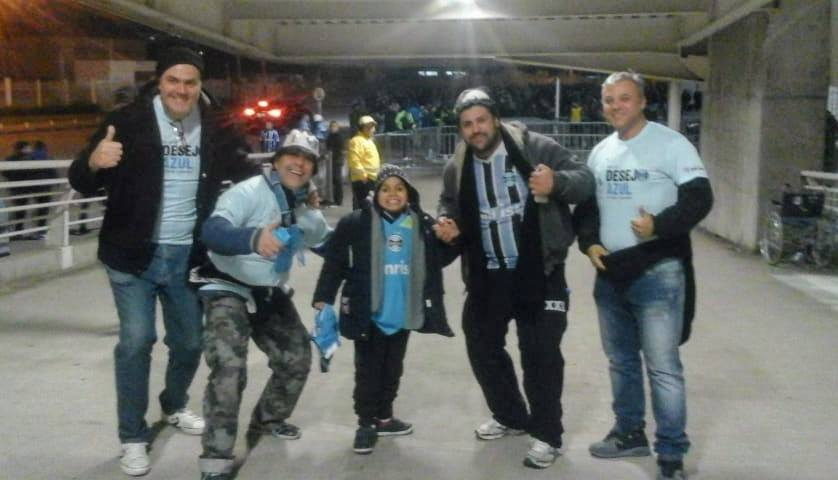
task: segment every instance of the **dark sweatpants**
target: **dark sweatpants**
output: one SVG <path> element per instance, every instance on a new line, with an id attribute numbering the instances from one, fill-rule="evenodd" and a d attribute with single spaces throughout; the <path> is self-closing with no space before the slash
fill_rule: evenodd
<path id="1" fill-rule="evenodd" d="M 487 290 L 481 294 L 469 293 L 463 310 L 463 325 L 468 355 L 473 371 L 495 420 L 510 428 L 523 429 L 535 438 L 556 447 L 562 446 L 561 436 L 563 432 L 561 398 L 563 383 L 564 360 L 559 345 L 567 326 L 568 293 L 563 269 L 552 274 L 546 281 L 546 298 L 541 302 L 521 303 L 514 292 L 512 276 L 509 272 L 490 272 Z M 505 348 L 509 321 L 514 318 L 516 324 L 526 398 L 529 404 L 529 411 L 520 391 L 511 358 Z"/>
<path id="2" fill-rule="evenodd" d="M 353 394 L 354 408 L 360 426 L 373 426 L 376 419 L 387 419 L 393 417 L 393 404 L 398 392 L 409 335 L 409 330 L 402 330 L 391 335 L 386 335 L 376 326 L 372 326 L 368 340 L 355 340 L 355 386 Z"/>

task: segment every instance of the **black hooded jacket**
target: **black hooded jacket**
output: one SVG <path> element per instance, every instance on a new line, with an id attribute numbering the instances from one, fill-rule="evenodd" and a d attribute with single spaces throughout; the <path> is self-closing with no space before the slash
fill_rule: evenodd
<path id="1" fill-rule="evenodd" d="M 339 312 L 341 334 L 348 339 L 361 340 L 369 337 L 371 328 L 375 328 L 372 317 L 371 268 L 372 263 L 371 230 L 374 217 L 372 209 L 378 207 L 367 204 L 364 208 L 355 211 L 341 219 L 325 247 L 324 263 L 319 276 L 312 303 L 324 302 L 332 305 L 342 284 Z M 432 229 L 436 220 L 420 209 L 418 192 L 408 183 L 410 209 L 420 217 L 421 237 L 425 244 L 425 255 L 426 275 L 423 288 L 424 324 L 418 331 L 422 333 L 435 333 L 450 337 L 455 336 L 448 324 L 443 301 L 444 290 L 441 270 L 456 258 L 457 252 L 437 239 Z"/>

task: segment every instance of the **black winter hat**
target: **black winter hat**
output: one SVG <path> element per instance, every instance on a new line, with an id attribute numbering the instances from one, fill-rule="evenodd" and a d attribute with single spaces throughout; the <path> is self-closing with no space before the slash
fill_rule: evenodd
<path id="1" fill-rule="evenodd" d="M 190 48 L 179 46 L 170 48 L 162 52 L 159 57 L 156 68 L 156 74 L 158 78 L 167 70 L 174 65 L 185 64 L 191 65 L 197 68 L 203 77 L 205 64 L 202 56 Z"/>
<path id="2" fill-rule="evenodd" d="M 398 177 L 404 182 L 407 187 L 408 193 L 408 202 L 418 205 L 419 199 L 418 190 L 412 185 L 405 172 L 401 167 L 393 164 L 383 164 L 380 169 L 374 186 L 374 194 L 377 195 L 381 187 L 386 179 L 392 177 Z"/>

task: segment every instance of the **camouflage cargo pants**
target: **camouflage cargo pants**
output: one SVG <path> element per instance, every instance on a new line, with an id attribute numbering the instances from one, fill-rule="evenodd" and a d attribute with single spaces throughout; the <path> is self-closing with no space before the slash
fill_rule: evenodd
<path id="1" fill-rule="evenodd" d="M 242 395 L 247 379 L 247 352 L 250 337 L 266 355 L 272 373 L 253 412 L 251 423 L 265 427 L 284 421 L 293 412 L 309 373 L 311 364 L 311 349 L 309 336 L 291 300 L 279 293 L 269 300 L 257 301 L 257 314 L 248 314 L 244 300 L 235 295 L 216 296 L 204 299 L 206 322 L 204 333 L 204 356 L 210 370 L 203 406 L 207 426 L 202 439 L 203 451 L 201 462 L 202 471 L 224 471 L 231 467 L 238 424 L 238 414 Z"/>

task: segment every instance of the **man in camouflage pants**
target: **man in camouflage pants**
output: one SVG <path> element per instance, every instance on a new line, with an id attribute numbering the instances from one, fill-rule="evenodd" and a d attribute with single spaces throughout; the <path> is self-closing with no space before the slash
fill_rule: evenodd
<path id="1" fill-rule="evenodd" d="M 278 438 L 293 440 L 301 436 L 300 429 L 286 421 L 293 411 L 307 378 L 311 363 L 311 349 L 309 336 L 291 300 L 287 283 L 293 258 L 292 246 L 311 247 L 324 241 L 331 230 L 320 210 L 308 206 L 304 199 L 305 188 L 316 169 L 318 142 L 310 133 L 293 130 L 273 159 L 274 171 L 270 177 L 259 175 L 238 183 L 220 197 L 213 213 L 203 226 L 202 239 L 209 249 L 210 263 L 193 272 L 193 279 L 207 283 L 199 289 L 205 305 L 204 353 L 210 372 L 204 400 L 204 413 L 207 425 L 202 439 L 203 449 L 199 462 L 203 480 L 227 480 L 231 478 L 234 463 L 233 452 L 238 426 L 238 412 L 247 375 L 247 350 L 250 337 L 267 356 L 272 373 L 253 412 L 247 438 L 251 442 L 255 435 L 268 434 Z"/>

